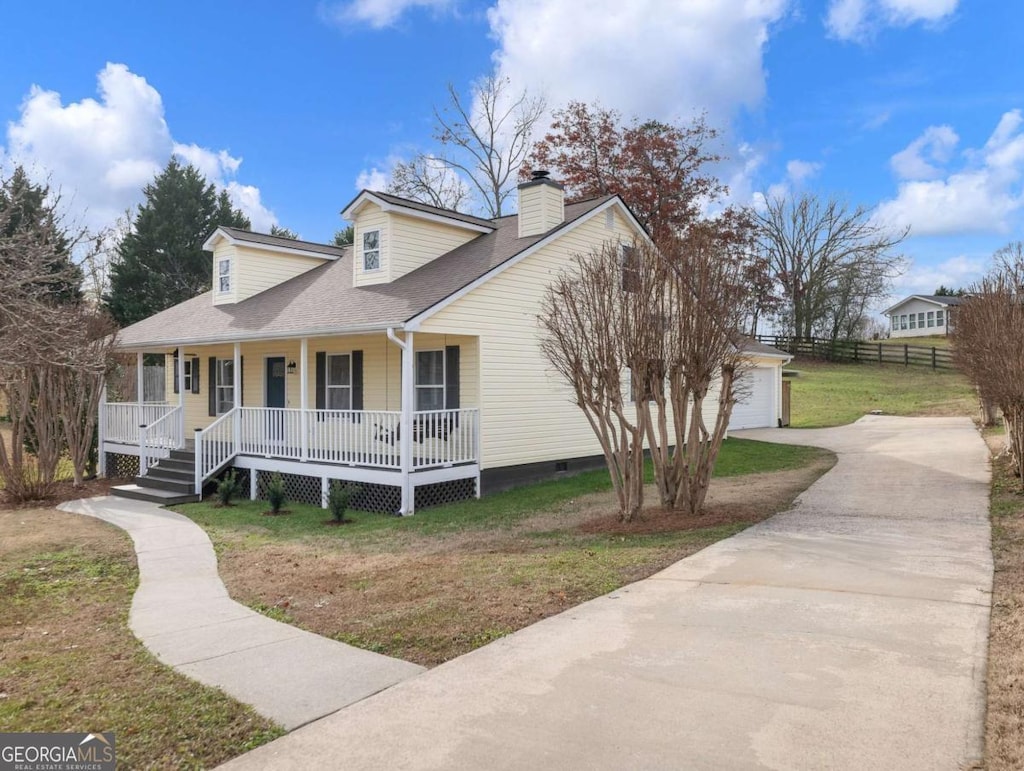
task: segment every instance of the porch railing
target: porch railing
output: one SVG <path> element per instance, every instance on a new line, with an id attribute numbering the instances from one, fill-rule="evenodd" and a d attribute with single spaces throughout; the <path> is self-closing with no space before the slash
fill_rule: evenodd
<path id="1" fill-rule="evenodd" d="M 203 485 L 207 479 L 237 454 L 240 441 L 240 422 L 238 415 L 241 408 L 234 408 L 220 417 L 204 429 L 195 431 L 195 493 L 201 495 Z"/>
<path id="2" fill-rule="evenodd" d="M 141 425 L 149 426 L 178 408 L 165 403 L 135 403 L 113 402 L 101 404 L 104 441 L 117 443 L 134 444 L 138 441 L 138 432 Z"/>
<path id="3" fill-rule="evenodd" d="M 322 462 L 396 469 L 401 469 L 400 444 L 400 432 L 401 412 L 391 411 L 361 411 L 319 410 L 307 413 L 308 427 L 308 459 Z"/>
<path id="4" fill-rule="evenodd" d="M 478 449 L 479 411 L 475 408 L 454 410 L 424 411 L 413 413 L 413 469 L 460 464 L 478 460 Z"/>
<path id="5" fill-rule="evenodd" d="M 140 425 L 138 429 L 139 461 L 140 475 L 145 475 L 151 462 L 161 457 L 166 457 L 170 450 L 184 447 L 182 412 L 183 407 L 177 406 L 158 419 L 149 424 Z"/>

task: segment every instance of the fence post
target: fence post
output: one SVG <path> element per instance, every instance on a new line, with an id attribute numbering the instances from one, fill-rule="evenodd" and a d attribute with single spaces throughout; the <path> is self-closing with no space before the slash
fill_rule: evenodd
<path id="1" fill-rule="evenodd" d="M 937 368 L 936 355 L 936 348 L 933 346 L 931 350 L 932 367 L 934 371 Z"/>
<path id="2" fill-rule="evenodd" d="M 882 365 L 883 359 L 883 344 L 880 342 L 878 345 L 878 363 Z"/>
<path id="3" fill-rule="evenodd" d="M 146 451 L 147 431 L 145 424 L 140 424 L 139 427 L 138 441 L 140 454 L 139 455 L 139 476 L 145 476 L 148 468 Z"/>
<path id="4" fill-rule="evenodd" d="M 195 463 L 194 467 L 195 471 L 194 479 L 195 487 L 195 494 L 201 496 L 202 492 L 203 471 L 202 470 L 202 428 L 194 428 L 194 449 Z"/>
<path id="5" fill-rule="evenodd" d="M 909 345 L 904 343 L 904 360 L 905 366 L 909 366 Z"/>

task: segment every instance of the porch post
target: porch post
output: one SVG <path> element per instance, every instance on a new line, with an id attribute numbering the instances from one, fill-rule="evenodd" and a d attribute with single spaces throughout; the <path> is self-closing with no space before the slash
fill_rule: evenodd
<path id="1" fill-rule="evenodd" d="M 104 447 L 106 435 L 106 416 L 107 394 L 106 379 L 104 376 L 100 391 L 97 428 L 98 468 L 98 473 L 100 477 L 106 477 L 106 453 Z"/>
<path id="2" fill-rule="evenodd" d="M 185 420 L 184 411 L 185 389 L 184 366 L 185 368 L 185 355 L 183 346 L 179 346 L 178 351 L 178 370 L 177 375 L 179 398 L 178 402 L 179 410 L 179 434 L 181 438 L 181 448 L 185 447 Z M 198 377 L 198 373 L 192 373 L 193 378 Z"/>
<path id="3" fill-rule="evenodd" d="M 241 360 L 240 343 L 234 343 L 233 358 L 233 391 L 232 395 L 234 408 L 239 408 L 243 406 L 241 403 L 243 374 L 241 367 Z M 240 451 L 241 441 L 241 413 L 240 409 L 236 409 L 233 423 L 234 433 L 234 455 Z"/>
<path id="4" fill-rule="evenodd" d="M 309 433 L 308 396 L 308 338 L 302 338 L 300 342 L 300 406 L 301 450 L 300 459 L 305 462 L 308 458 Z"/>
<path id="5" fill-rule="evenodd" d="M 142 414 L 142 410 L 141 406 L 144 402 L 144 381 L 143 358 L 143 352 L 137 352 L 137 402 L 140 406 L 140 421 L 143 421 Z"/>
<path id="6" fill-rule="evenodd" d="M 414 401 L 414 333 L 408 330 L 405 334 L 405 344 L 402 348 L 401 361 L 401 416 L 400 420 L 401 436 L 400 442 L 402 485 L 402 503 L 401 514 L 406 515 L 414 514 L 414 487 L 411 476 L 413 464 L 412 457 L 412 445 Z"/>

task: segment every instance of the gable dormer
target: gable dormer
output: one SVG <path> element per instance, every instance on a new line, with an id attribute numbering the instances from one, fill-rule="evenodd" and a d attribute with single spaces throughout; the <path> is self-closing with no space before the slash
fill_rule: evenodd
<path id="1" fill-rule="evenodd" d="M 496 228 L 490 221 L 373 191 L 363 191 L 342 211 L 341 216 L 353 223 L 353 285 L 361 286 L 389 283 L 442 255 L 483 234 L 491 232 Z"/>
<path id="2" fill-rule="evenodd" d="M 233 304 L 244 300 L 327 262 L 338 259 L 344 253 L 342 248 L 250 232 L 221 226 L 203 244 L 203 249 L 213 252 L 212 288 L 214 305 Z"/>

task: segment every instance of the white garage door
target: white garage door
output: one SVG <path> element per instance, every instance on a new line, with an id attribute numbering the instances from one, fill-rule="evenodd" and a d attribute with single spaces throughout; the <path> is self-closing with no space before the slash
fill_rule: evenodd
<path id="1" fill-rule="evenodd" d="M 779 371 L 775 368 L 765 367 L 756 367 L 742 374 L 740 386 L 745 392 L 734 406 L 729 425 L 730 430 L 749 428 L 775 427 L 777 425 L 773 407 L 773 381 Z"/>

